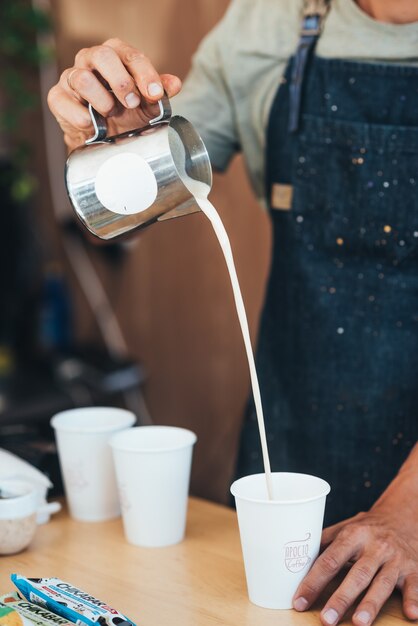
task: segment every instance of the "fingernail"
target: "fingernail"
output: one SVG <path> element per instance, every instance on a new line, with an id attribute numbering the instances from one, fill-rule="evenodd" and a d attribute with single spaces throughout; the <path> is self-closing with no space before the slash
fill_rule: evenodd
<path id="1" fill-rule="evenodd" d="M 409 603 L 407 609 L 409 618 L 414 620 L 417 619 L 418 619 L 418 605 L 414 603 Z"/>
<path id="2" fill-rule="evenodd" d="M 323 612 L 322 615 L 323 618 L 326 623 L 332 625 L 336 623 L 339 617 L 337 611 L 331 608 Z"/>
<path id="3" fill-rule="evenodd" d="M 132 92 L 128 94 L 127 94 L 125 98 L 126 103 L 129 108 L 134 108 L 140 105 L 140 99 L 138 95 L 133 92 Z"/>
<path id="4" fill-rule="evenodd" d="M 303 611 L 307 608 L 308 604 L 308 602 L 306 598 L 302 597 L 299 597 L 295 599 L 293 603 L 293 607 L 298 611 Z"/>
<path id="5" fill-rule="evenodd" d="M 149 95 L 153 97 L 157 96 L 162 95 L 163 91 L 162 85 L 157 83 L 150 83 L 148 86 L 148 91 Z"/>
<path id="6" fill-rule="evenodd" d="M 366 611 L 365 612 L 364 610 L 359 612 L 354 615 L 354 619 L 359 622 L 363 624 L 367 624 L 370 622 L 371 618 L 370 614 Z"/>

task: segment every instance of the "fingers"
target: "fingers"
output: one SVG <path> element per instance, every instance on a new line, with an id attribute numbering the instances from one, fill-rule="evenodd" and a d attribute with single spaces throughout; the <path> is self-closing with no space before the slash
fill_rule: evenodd
<path id="1" fill-rule="evenodd" d="M 159 75 L 149 59 L 142 52 L 118 39 L 110 39 L 102 45 L 81 50 L 76 56 L 75 67 L 80 69 L 80 74 L 72 68 L 67 71 L 71 73 L 71 85 L 79 94 L 79 81 L 83 81 L 84 91 L 83 98 L 89 101 L 96 108 L 95 104 L 90 98 L 96 96 L 102 98 L 103 92 L 98 90 L 97 86 L 84 71 L 89 71 L 91 75 L 97 74 L 106 81 L 115 96 L 124 107 L 133 108 L 139 106 L 142 97 L 147 103 L 154 103 L 163 96 L 164 89 L 169 97 L 176 95 L 181 89 L 181 82 L 179 78 L 170 74 Z M 100 99 L 101 106 L 106 106 L 105 101 Z M 99 99 L 95 103 L 99 105 Z M 96 78 L 97 82 L 101 82 Z"/>
<path id="2" fill-rule="evenodd" d="M 411 574 L 405 578 L 405 581 L 403 587 L 403 608 L 405 616 L 409 619 L 414 620 L 418 619 L 418 573 L 414 574 Z"/>
<path id="3" fill-rule="evenodd" d="M 83 132 L 89 131 L 93 125 L 87 108 L 57 86 L 50 90 L 48 97 L 48 104 L 53 114 L 56 118 L 58 122 L 64 129 L 68 126 Z"/>
<path id="4" fill-rule="evenodd" d="M 135 81 L 122 62 L 121 58 L 113 48 L 107 45 L 103 45 L 81 50 L 76 56 L 75 67 L 80 67 L 80 70 L 90 70 L 90 73 L 96 72 L 105 80 L 116 97 L 124 107 L 134 108 L 140 105 L 140 96 Z M 71 82 L 74 87 L 76 87 L 72 77 Z"/>
<path id="5" fill-rule="evenodd" d="M 163 86 L 169 98 L 171 98 L 178 94 L 181 90 L 182 84 L 181 80 L 177 76 L 169 74 L 162 74 L 161 79 Z"/>
<path id="6" fill-rule="evenodd" d="M 370 584 L 380 566 L 380 561 L 373 558 L 364 557 L 355 563 L 341 584 L 329 599 L 321 612 L 321 620 L 323 624 L 330 625 L 335 625 L 344 615 L 358 597 Z"/>
<path id="7" fill-rule="evenodd" d="M 345 520 L 323 530 L 321 538 L 321 548 L 322 550 L 326 547 L 335 539 L 342 528 L 347 524 L 349 520 Z"/>
<path id="8" fill-rule="evenodd" d="M 321 541 L 321 550 L 322 550 L 333 541 L 342 530 L 347 526 L 355 524 L 362 520 L 364 513 L 360 513 L 350 518 L 346 519 L 323 530 Z"/>
<path id="9" fill-rule="evenodd" d="M 141 52 L 128 44 L 117 39 L 110 39 L 104 44 L 115 51 L 123 64 L 127 69 L 134 80 L 138 88 L 141 95 L 149 102 L 155 102 L 163 96 L 163 85 L 160 76 L 153 66 L 149 59 Z"/>
<path id="10" fill-rule="evenodd" d="M 390 565 L 385 565 L 376 576 L 370 588 L 358 606 L 353 616 L 352 620 L 355 626 L 368 626 L 374 621 L 382 607 L 393 591 L 397 583 L 398 577 L 398 571 Z"/>
<path id="11" fill-rule="evenodd" d="M 107 117 L 115 110 L 115 101 L 113 96 L 90 70 L 82 68 L 70 68 L 62 73 L 59 84 L 64 92 L 75 99 L 75 95 L 91 104 L 98 112 Z"/>
<path id="12" fill-rule="evenodd" d="M 294 597 L 293 607 L 297 610 L 304 610 L 310 606 L 316 599 L 325 587 L 336 575 L 347 562 L 357 552 L 358 546 L 352 537 L 349 542 L 341 533 L 337 538 L 317 559 L 311 569 L 298 588 Z"/>
<path id="13" fill-rule="evenodd" d="M 91 126 L 90 117 L 84 105 L 87 101 L 103 116 L 113 118 L 115 134 L 126 127 L 125 118 L 133 112 L 137 114 L 134 126 L 142 125 L 150 118 L 156 115 L 155 109 L 156 103 L 163 95 L 165 90 L 169 98 L 175 95 L 181 90 L 181 82 L 179 78 L 170 74 L 159 75 L 147 57 L 135 48 L 117 39 L 110 39 L 102 45 L 83 49 L 77 54 L 74 67 L 67 69 L 62 73 L 59 83 L 51 89 L 48 100 L 52 112 L 63 130 L 67 145 L 73 147 L 78 144 Z"/>

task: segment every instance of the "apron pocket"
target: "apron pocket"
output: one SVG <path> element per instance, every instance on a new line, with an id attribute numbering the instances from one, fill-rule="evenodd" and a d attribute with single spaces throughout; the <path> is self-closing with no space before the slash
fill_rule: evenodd
<path id="1" fill-rule="evenodd" d="M 321 231 L 317 233 L 322 245 L 339 255 L 344 252 L 361 256 L 366 253 L 393 265 L 412 260 L 418 252 L 418 127 L 400 127 L 336 121 L 305 115 L 294 155 L 294 208 L 299 209 L 298 198 L 304 197 L 306 205 L 303 209 L 305 216 L 314 215 Z"/>

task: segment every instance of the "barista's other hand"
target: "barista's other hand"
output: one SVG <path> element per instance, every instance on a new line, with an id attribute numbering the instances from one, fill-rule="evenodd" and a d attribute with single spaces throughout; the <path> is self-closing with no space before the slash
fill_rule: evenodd
<path id="1" fill-rule="evenodd" d="M 337 589 L 327 601 L 321 612 L 321 622 L 327 626 L 333 626 L 343 619 L 344 614 L 355 604 L 361 594 L 366 593 L 355 608 L 352 620 L 355 626 L 368 626 L 373 622 L 385 602 L 397 586 L 403 594 L 403 609 L 406 617 L 413 620 L 418 619 L 418 540 L 416 512 L 412 514 L 408 505 L 402 508 L 379 502 L 367 513 L 363 513 L 324 530 L 322 537 L 322 552 L 305 578 L 300 585 L 294 597 L 293 605 L 296 610 L 307 610 L 326 586 L 349 561 L 354 563 Z"/>
<path id="2" fill-rule="evenodd" d="M 96 110 L 108 119 L 109 134 L 114 134 L 145 125 L 158 111 L 156 104 L 165 90 L 170 98 L 181 90 L 181 82 L 178 77 L 168 74 L 159 75 L 148 58 L 139 50 L 118 39 L 109 39 L 101 45 L 80 50 L 75 58 L 74 66 L 64 70 L 58 83 L 52 87 L 48 95 L 48 103 L 63 132 L 66 144 L 71 149 L 83 144 L 86 139 L 92 135 L 93 128 L 86 104 L 91 103 Z"/>

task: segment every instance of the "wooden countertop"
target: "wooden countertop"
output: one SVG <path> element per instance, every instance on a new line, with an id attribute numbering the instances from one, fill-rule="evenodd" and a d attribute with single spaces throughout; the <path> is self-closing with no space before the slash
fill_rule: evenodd
<path id="1" fill-rule="evenodd" d="M 39 527 L 35 538 L 27 551 L 11 557 L 0 557 L 0 593 L 6 593 L 14 589 L 9 577 L 12 571 L 30 577 L 58 577 L 77 586 L 114 606 L 140 626 L 211 626 L 218 624 L 229 626 L 309 626 L 319 624 L 318 612 L 322 605 L 307 613 L 266 610 L 251 604 L 248 600 L 235 511 L 199 499 L 190 499 L 186 541 L 168 548 L 147 549 L 129 545 L 124 538 L 121 520 L 99 523 L 82 523 L 71 520 L 66 511 L 54 516 L 49 524 Z M 405 622 L 402 616 L 400 595 L 396 593 L 389 601 L 375 624 L 387 626 L 398 626 Z M 346 618 L 344 625 L 351 622 Z"/>

